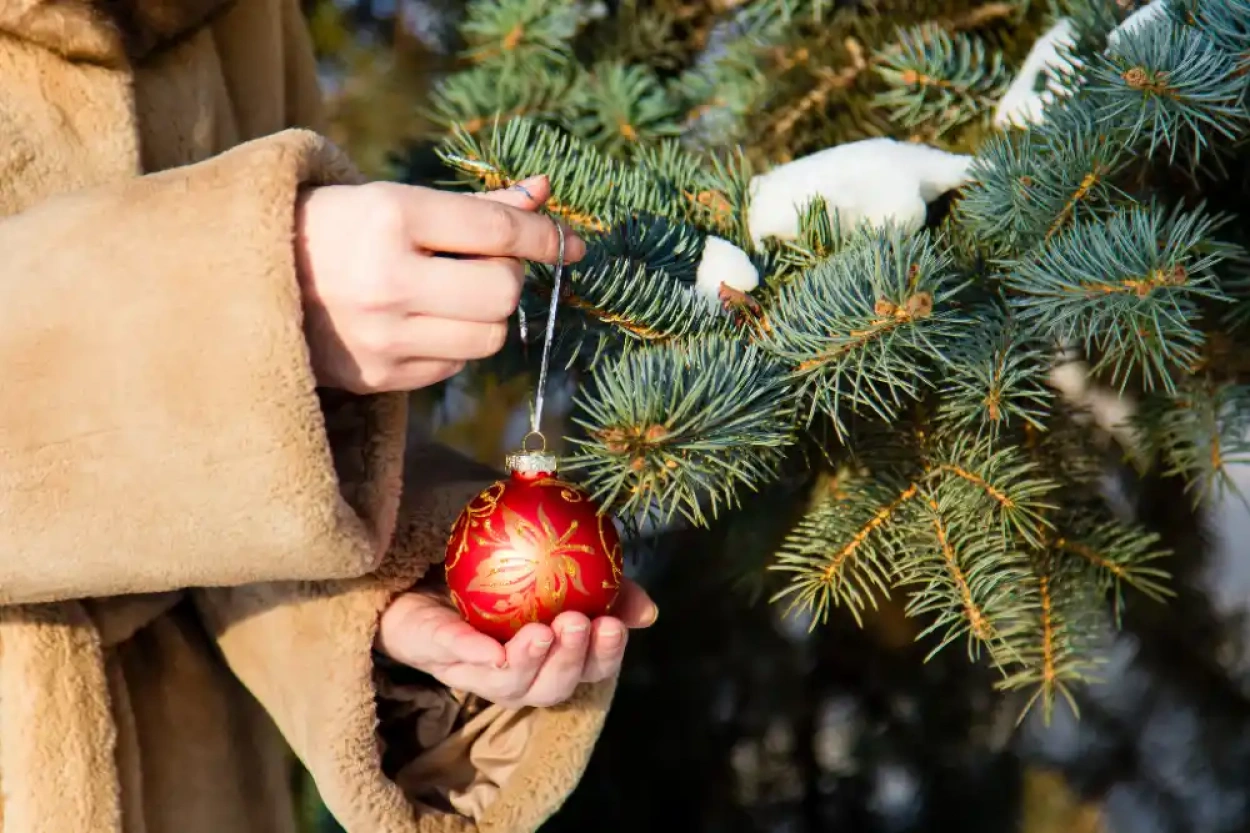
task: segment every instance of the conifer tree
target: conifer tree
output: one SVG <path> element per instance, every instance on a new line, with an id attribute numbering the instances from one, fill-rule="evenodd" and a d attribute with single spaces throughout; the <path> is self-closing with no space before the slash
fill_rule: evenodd
<path id="1" fill-rule="evenodd" d="M 438 82 L 431 109 L 442 130 L 439 154 L 467 188 L 495 188 L 541 172 L 553 180 L 551 210 L 590 241 L 589 255 L 570 270 L 559 310 L 560 357 L 577 379 L 572 456 L 562 465 L 621 517 L 706 525 L 784 478 L 805 477 L 811 502 L 769 565 L 786 580 L 775 600 L 807 611 L 816 626 L 838 607 L 858 619 L 888 595 L 902 594 L 934 651 L 955 643 L 1000 669 L 1003 689 L 1025 691 L 1046 710 L 1097 669 L 1091 642 L 1132 592 L 1160 604 L 1170 595 L 1165 542 L 1106 500 L 1106 450 L 1080 405 L 1055 388 L 1060 361 L 1075 354 L 1094 377 L 1138 406 L 1113 435 L 1141 473 L 1184 477 L 1196 502 L 1227 486 L 1227 468 L 1245 459 L 1250 423 L 1246 238 L 1250 115 L 1250 0 L 1030 0 L 972 4 L 925 0 L 618 0 L 609 7 L 572 0 L 471 0 L 461 29 L 463 66 Z M 551 270 L 533 266 L 522 308 L 530 322 L 542 318 L 550 300 Z M 815 173 L 838 186 L 787 204 L 787 190 Z"/>

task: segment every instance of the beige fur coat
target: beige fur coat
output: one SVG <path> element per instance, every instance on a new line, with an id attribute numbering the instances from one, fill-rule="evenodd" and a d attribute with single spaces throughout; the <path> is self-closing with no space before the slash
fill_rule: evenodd
<path id="1" fill-rule="evenodd" d="M 353 397 L 316 391 L 303 338 L 292 248 L 294 197 L 300 185 L 359 181 L 349 162 L 323 138 L 314 67 L 296 0 L 0 0 L 0 602 L 0 832 L 5 833 L 288 833 L 294 829 L 287 756 L 292 749 L 312 773 L 327 804 L 350 833 L 532 832 L 561 804 L 583 771 L 613 692 L 614 682 L 585 687 L 559 708 L 507 711 L 380 668 L 370 653 L 377 617 L 393 595 L 415 584 L 440 553 L 458 507 L 494 476 L 436 447 L 405 447 L 406 403 L 402 396 Z"/>

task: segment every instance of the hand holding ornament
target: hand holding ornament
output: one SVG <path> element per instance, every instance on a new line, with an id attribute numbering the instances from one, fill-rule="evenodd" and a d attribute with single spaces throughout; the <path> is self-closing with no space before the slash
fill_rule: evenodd
<path id="1" fill-rule="evenodd" d="M 619 673 L 630 628 L 645 628 L 655 621 L 658 609 L 639 585 L 623 577 L 620 546 L 611 518 L 599 515 L 593 501 L 574 486 L 554 480 L 555 458 L 540 452 L 524 452 L 509 459 L 510 481 L 496 483 L 465 509 L 452 532 L 446 565 L 449 588 L 430 588 L 401 595 L 382 615 L 375 647 L 391 658 L 423 671 L 448 686 L 510 708 L 553 706 L 568 699 L 579 684 L 602 681 Z M 538 177 L 510 190 L 484 194 L 484 198 L 533 212 L 551 195 L 547 179 Z M 579 259 L 586 249 L 583 242 L 545 218 L 535 218 L 546 224 L 556 241 L 554 256 L 544 258 L 557 264 L 557 286 L 565 261 Z M 554 319 L 550 315 L 533 421 L 537 433 Z"/>
<path id="2" fill-rule="evenodd" d="M 378 647 L 392 658 L 430 674 L 445 685 L 474 694 L 511 709 L 524 706 L 549 707 L 567 700 L 579 683 L 600 681 L 618 674 L 628 639 L 628 629 L 645 628 L 655 621 L 657 608 L 641 587 L 625 578 L 612 615 L 592 619 L 577 611 L 562 612 L 548 625 L 536 622 L 527 623 L 503 644 L 471 626 L 440 592 L 405 593 L 381 616 Z"/>

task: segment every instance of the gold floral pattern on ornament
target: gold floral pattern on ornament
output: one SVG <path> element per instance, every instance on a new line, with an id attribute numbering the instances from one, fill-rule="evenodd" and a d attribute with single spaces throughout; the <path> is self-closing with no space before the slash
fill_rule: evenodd
<path id="1" fill-rule="evenodd" d="M 488 520 L 484 523 L 486 536 L 475 536 L 476 543 L 484 547 L 494 547 L 494 551 L 480 561 L 466 590 L 500 596 L 489 611 L 472 602 L 475 611 L 488 620 L 516 625 L 539 620 L 542 610 L 557 611 L 562 607 L 570 586 L 584 594 L 581 566 L 574 554 L 594 554 L 594 549 L 588 545 L 571 543 L 579 524 L 573 520 L 563 532 L 556 531 L 541 503 L 537 511 L 537 525 L 506 506 L 501 507 L 506 522 L 500 531 Z"/>
<path id="2" fill-rule="evenodd" d="M 454 568 L 463 554 L 469 549 L 469 536 L 472 530 L 482 525 L 482 519 L 487 518 L 494 513 L 505 490 L 505 482 L 497 481 L 480 493 L 463 510 L 452 529 L 452 539 L 460 538 L 450 560 L 445 564 L 445 569 L 449 571 Z"/>

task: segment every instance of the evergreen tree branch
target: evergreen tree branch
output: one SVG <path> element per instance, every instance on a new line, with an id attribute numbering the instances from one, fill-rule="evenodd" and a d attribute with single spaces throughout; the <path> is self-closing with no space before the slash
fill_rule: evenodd
<path id="1" fill-rule="evenodd" d="M 894 229 L 866 237 L 813 267 L 805 277 L 781 287 L 768 313 L 769 329 L 760 343 L 791 367 L 799 393 L 809 405 L 809 421 L 818 409 L 831 418 L 841 440 L 845 435 L 846 419 L 853 413 L 869 413 L 888 421 L 906 400 L 918 398 L 922 390 L 933 385 L 933 363 L 946 355 L 949 344 L 958 338 L 958 327 L 968 320 L 947 303 L 962 288 L 961 278 L 950 269 L 950 260 L 927 234 L 908 235 Z"/>
<path id="2" fill-rule="evenodd" d="M 581 339 L 573 355 L 583 354 L 587 338 L 596 347 L 588 365 L 593 367 L 607 352 L 713 333 L 732 334 L 730 320 L 693 288 L 704 247 L 704 237 L 690 226 L 676 224 L 661 217 L 627 217 L 609 231 L 587 236 L 587 256 L 569 268 L 569 278 L 562 291 L 561 304 L 568 310 L 581 314 Z M 551 267 L 534 267 L 546 299 L 550 300 Z"/>
<path id="3" fill-rule="evenodd" d="M 1063 697 L 1075 716 L 1080 713 L 1072 688 L 1074 683 L 1088 680 L 1101 662 L 1093 654 L 1092 637 L 1103 619 L 1082 583 L 1083 573 L 1074 562 L 1042 552 L 1032 560 L 1031 575 L 1021 584 L 1022 596 L 1028 599 L 1027 616 L 1015 636 L 1016 666 L 997 685 L 1002 690 L 1032 689 L 1032 693 L 1020 712 L 1020 720 L 1040 701 L 1044 720 L 1049 723 L 1057 697 Z"/>
<path id="4" fill-rule="evenodd" d="M 1107 54 L 1093 57 L 1088 74 L 1088 91 L 1097 100 L 1100 123 L 1124 132 L 1130 145 L 1153 157 L 1160 148 L 1167 148 L 1169 164 L 1175 162 L 1179 152 L 1193 167 L 1200 163 L 1203 151 L 1213 138 L 1231 142 L 1243 136 L 1250 123 L 1250 114 L 1244 105 L 1248 79 L 1239 70 L 1237 59 L 1217 47 L 1195 28 L 1180 25 L 1166 16 L 1125 34 Z"/>
<path id="5" fill-rule="evenodd" d="M 680 102 L 674 99 L 650 70 L 640 65 L 626 65 L 616 62 L 602 62 L 589 69 L 585 82 L 578 87 L 572 101 L 575 111 L 566 121 L 570 130 L 590 142 L 602 152 L 624 159 L 630 159 L 637 148 L 649 146 L 659 139 L 680 136 L 683 130 Z"/>
<path id="6" fill-rule="evenodd" d="M 895 121 L 909 128 L 926 125 L 936 137 L 974 119 L 985 119 L 1011 83 L 1011 77 L 999 53 L 990 51 L 982 41 L 962 32 L 952 35 L 936 27 L 917 26 L 899 30 L 897 44 L 877 53 L 876 72 L 890 85 L 890 89 L 878 94 L 873 104 L 891 111 Z"/>
<path id="7" fill-rule="evenodd" d="M 1054 502 L 1058 488 L 1057 482 L 1039 474 L 1039 467 L 1014 446 L 998 446 L 987 440 L 958 437 L 938 448 L 929 464 L 925 480 L 959 498 L 968 515 L 979 518 L 985 531 L 984 519 L 989 517 L 997 520 L 998 536 L 1037 546 L 1044 542 L 1049 525 L 1045 517 L 1059 506 Z"/>
<path id="8" fill-rule="evenodd" d="M 535 71 L 546 65 L 563 63 L 571 57 L 570 42 L 587 20 L 585 5 L 567 0 L 469 0 L 460 30 L 469 45 L 464 56 L 477 63 L 503 62 L 501 69 L 516 71 L 524 69 Z"/>
<path id="9" fill-rule="evenodd" d="M 943 432 L 954 434 L 971 432 L 975 436 L 996 440 L 1004 430 L 1012 430 L 1026 423 L 1040 429 L 1055 396 L 1042 382 L 1051 358 L 1041 344 L 1030 340 L 1032 334 L 1009 319 L 999 304 L 986 304 L 976 309 L 972 317 L 982 322 L 981 327 L 954 346 L 942 379 L 942 402 L 939 414 L 943 421 Z"/>
<path id="10" fill-rule="evenodd" d="M 784 373 L 761 349 L 734 339 L 712 335 L 687 343 L 674 343 L 637 350 L 614 361 L 600 363 L 575 397 L 575 422 L 588 436 L 569 439 L 579 450 L 567 463 L 568 470 L 584 472 L 584 479 L 601 503 L 627 515 L 652 514 L 665 521 L 678 512 L 695 525 L 704 525 L 724 507 L 736 506 L 742 489 L 755 490 L 774 479 L 785 449 L 794 442 L 793 408 Z"/>
<path id="11" fill-rule="evenodd" d="M 1168 11 L 1178 23 L 1194 25 L 1207 40 L 1237 61 L 1238 73 L 1250 72 L 1250 0 L 1169 0 Z"/>
<path id="12" fill-rule="evenodd" d="M 578 86 L 584 82 L 584 76 L 574 64 L 553 67 L 541 73 L 500 72 L 495 66 L 473 67 L 441 79 L 431 93 L 431 101 L 425 112 L 442 133 L 458 129 L 474 135 L 497 121 L 506 121 L 514 118 L 542 116 L 559 120 L 571 117 Z"/>
<path id="13" fill-rule="evenodd" d="M 970 660 L 978 658 L 982 649 L 988 650 L 992 661 L 1001 666 L 1013 661 L 1013 642 L 1018 628 L 1019 606 L 1016 589 L 1029 575 L 1027 560 L 1002 536 L 988 535 L 977 517 L 963 510 L 959 496 L 962 490 L 952 489 L 950 480 L 924 489 L 917 504 L 922 509 L 927 535 L 916 534 L 916 544 L 904 551 L 896 570 L 899 586 L 911 589 L 906 611 L 913 617 L 932 616 L 932 621 L 917 638 L 940 634 L 930 656 L 955 641 L 964 638 Z"/>
<path id="14" fill-rule="evenodd" d="M 1084 107 L 1056 112 L 1045 124 L 1027 131 L 1004 134 L 991 139 L 980 148 L 971 166 L 972 183 L 966 188 L 957 210 L 961 221 L 1000 252 L 1021 252 L 1048 240 L 1072 226 L 1105 216 L 1112 205 L 1126 195 L 1113 184 L 1130 159 L 1124 145 L 1100 127 L 1095 113 Z"/>
<path id="15" fill-rule="evenodd" d="M 458 127 L 439 148 L 439 157 L 469 183 L 487 189 L 499 188 L 537 174 L 546 174 L 551 182 L 553 196 L 545 207 L 579 231 L 596 232 L 605 231 L 633 214 L 648 214 L 678 221 L 695 220 L 694 197 L 714 185 L 701 160 L 669 143 L 642 155 L 640 164 L 623 162 L 604 154 L 589 143 L 563 130 L 519 117 L 500 124 L 486 136 L 477 137 Z"/>
<path id="16" fill-rule="evenodd" d="M 893 564 L 903 544 L 900 532 L 906 528 L 914 500 L 920 493 L 918 484 L 912 482 L 902 485 L 883 476 L 856 480 L 849 484 L 844 497 L 825 497 L 802 519 L 786 538 L 768 570 L 789 574 L 791 580 L 771 598 L 773 602 L 788 599 L 787 613 L 800 608 L 811 615 L 810 628 L 826 622 L 832 607 L 842 607 L 862 626 L 862 613 L 869 607 L 876 608 L 878 598 L 887 595 L 894 570 Z"/>
<path id="17" fill-rule="evenodd" d="M 1034 256 L 1019 263 L 1005 281 L 1014 294 L 1010 302 L 1023 324 L 1037 326 L 1060 343 L 1084 344 L 1088 352 L 1101 354 L 1094 371 L 1110 368 L 1113 381 L 1123 386 L 1131 373 L 1139 374 L 1146 389 L 1176 390 L 1174 374 L 1196 362 L 1203 335 L 1199 325 L 1200 301 L 1225 302 L 1229 299 L 1219 288 L 1213 269 L 1236 251 L 1212 239 L 1211 234 L 1223 221 L 1199 209 L 1189 213 L 1152 206 L 1132 206 L 1115 211 L 1106 221 L 1082 223 L 1045 243 Z"/>
<path id="18" fill-rule="evenodd" d="M 1189 382 L 1173 396 L 1153 396 L 1144 401 L 1134 419 L 1134 429 L 1146 447 L 1146 453 L 1163 457 L 1167 464 L 1165 474 L 1183 477 L 1196 505 L 1222 498 L 1230 488 L 1244 503 L 1245 499 L 1229 472 L 1230 467 L 1250 463 L 1250 386 L 1233 382 L 1218 384 L 1209 379 L 1198 378 Z"/>

